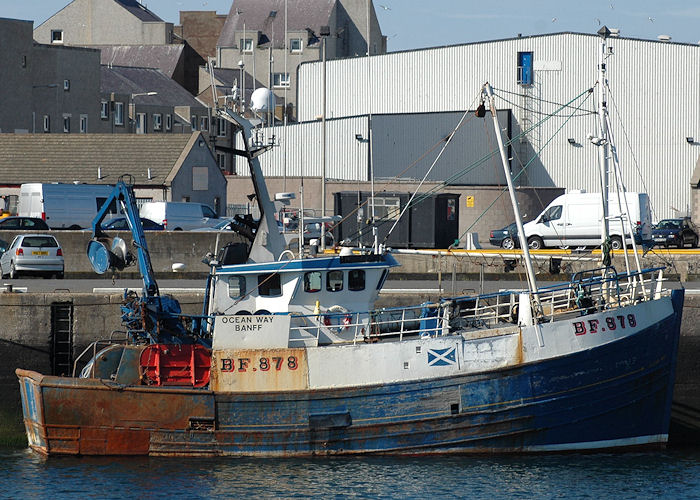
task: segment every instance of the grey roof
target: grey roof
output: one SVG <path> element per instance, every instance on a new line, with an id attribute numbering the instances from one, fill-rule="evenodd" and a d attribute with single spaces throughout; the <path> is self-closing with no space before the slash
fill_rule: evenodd
<path id="1" fill-rule="evenodd" d="M 122 174 L 131 174 L 136 185 L 164 186 L 168 184 L 167 178 L 180 166 L 180 158 L 185 150 L 189 150 L 201 134 L 195 131 L 191 134 L 170 134 L 148 135 L 126 134 L 0 134 L 0 184 L 17 185 L 30 182 L 60 182 L 69 183 L 77 181 L 92 184 L 114 184 Z M 97 178 L 99 166 L 102 178 Z M 148 179 L 149 167 L 152 178 Z"/>
<path id="2" fill-rule="evenodd" d="M 234 0 L 232 6 L 217 43 L 218 47 L 228 47 L 237 46 L 239 41 L 235 35 L 235 31 L 243 31 L 244 23 L 246 30 L 261 31 L 268 40 L 272 38 L 274 30 L 274 43 L 276 47 L 283 47 L 285 29 L 284 14 L 285 0 Z M 287 27 L 289 31 L 300 31 L 309 28 L 318 35 L 321 26 L 328 25 L 336 0 L 297 0 L 289 2 L 287 10 L 288 16 Z M 275 16 L 271 16 L 271 12 L 276 12 Z"/>
<path id="3" fill-rule="evenodd" d="M 101 63 L 107 65 L 128 66 L 148 68 L 159 68 L 163 73 L 172 78 L 174 72 L 183 55 L 185 44 L 170 44 L 168 45 L 112 45 L 90 46 L 101 50 Z"/>
<path id="4" fill-rule="evenodd" d="M 152 96 L 134 96 L 134 103 L 161 106 L 181 106 L 200 107 L 205 106 L 176 82 L 157 69 L 119 66 L 111 66 L 101 65 L 101 93 L 137 94 L 151 92 L 158 92 Z"/>
<path id="5" fill-rule="evenodd" d="M 146 7 L 136 0 L 114 0 L 119 4 L 140 20 L 146 22 L 163 22 L 163 20 L 155 14 L 146 8 Z"/>

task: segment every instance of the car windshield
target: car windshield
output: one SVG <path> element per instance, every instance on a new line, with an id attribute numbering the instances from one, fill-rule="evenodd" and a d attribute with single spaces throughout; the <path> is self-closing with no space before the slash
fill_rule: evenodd
<path id="1" fill-rule="evenodd" d="M 680 221 L 676 220 L 663 220 L 658 223 L 657 229 L 676 229 L 680 228 Z"/>
<path id="2" fill-rule="evenodd" d="M 58 245 L 56 240 L 52 237 L 40 237 L 25 237 L 20 245 L 23 247 L 57 247 Z"/>

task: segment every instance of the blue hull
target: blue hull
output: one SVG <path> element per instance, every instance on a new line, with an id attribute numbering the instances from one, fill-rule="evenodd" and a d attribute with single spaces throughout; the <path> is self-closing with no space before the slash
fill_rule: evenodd
<path id="1" fill-rule="evenodd" d="M 683 291 L 674 291 L 674 315 L 663 322 L 622 340 L 580 353 L 509 369 L 431 381 L 395 384 L 356 389 L 339 389 L 290 393 L 214 394 L 217 422 L 216 430 L 208 431 L 175 431 L 155 432 L 151 437 L 150 454 L 167 455 L 174 454 L 288 456 L 324 454 L 388 453 L 398 454 L 534 452 L 664 445 L 667 439 L 683 298 Z"/>

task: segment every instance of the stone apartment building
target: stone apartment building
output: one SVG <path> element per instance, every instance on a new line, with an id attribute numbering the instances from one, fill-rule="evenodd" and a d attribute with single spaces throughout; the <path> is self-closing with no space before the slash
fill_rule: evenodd
<path id="1" fill-rule="evenodd" d="M 92 49 L 41 44 L 35 44 L 32 35 L 33 22 L 29 21 L 0 19 L 0 80 L 3 84 L 0 88 L 0 132 L 49 133 L 86 133 L 96 131 L 99 123 L 100 77 L 99 51 Z"/>
<path id="2" fill-rule="evenodd" d="M 292 120 L 296 119 L 297 69 L 300 64 L 309 61 L 322 60 L 322 41 L 326 41 L 326 58 L 331 59 L 366 55 L 368 37 L 371 55 L 386 53 L 386 38 L 382 33 L 371 0 L 369 12 L 369 36 L 367 32 L 367 0 L 297 0 L 287 3 L 283 0 L 234 0 L 217 43 L 217 67 L 222 68 L 237 69 L 241 68 L 251 76 L 255 86 L 260 82 L 275 93 L 278 105 L 277 116 L 281 116 L 286 101 L 288 115 Z M 245 88 L 245 96 L 248 103 L 253 89 Z"/>
<path id="3" fill-rule="evenodd" d="M 173 24 L 164 21 L 136 0 L 73 0 L 34 30 L 34 37 L 37 42 L 46 44 L 80 46 L 107 45 L 123 45 L 127 40 L 129 45 L 160 45 L 173 43 Z"/>

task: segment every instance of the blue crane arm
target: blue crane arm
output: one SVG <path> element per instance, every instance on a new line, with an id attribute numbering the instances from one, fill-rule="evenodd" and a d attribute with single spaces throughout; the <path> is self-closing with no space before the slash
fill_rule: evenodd
<path id="1" fill-rule="evenodd" d="M 115 186 L 113 191 L 99 210 L 92 223 L 92 239 L 88 245 L 87 253 L 93 268 L 98 274 L 102 274 L 109 270 L 121 270 L 133 260 L 131 253 L 127 250 L 126 243 L 121 238 L 108 236 L 102 229 L 101 225 L 112 203 L 118 203 L 122 208 L 132 235 L 137 254 L 138 267 L 143 280 L 145 297 L 159 297 L 159 291 L 156 283 L 145 236 L 138 209 L 132 185 L 127 183 L 120 179 Z"/>

